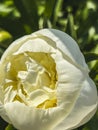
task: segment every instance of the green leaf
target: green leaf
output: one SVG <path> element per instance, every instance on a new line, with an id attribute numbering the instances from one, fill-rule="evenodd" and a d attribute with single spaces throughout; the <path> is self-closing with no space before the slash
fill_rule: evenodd
<path id="1" fill-rule="evenodd" d="M 74 18 L 72 13 L 70 11 L 68 14 L 68 19 L 67 30 L 66 30 L 68 34 L 72 36 L 76 41 L 77 39 L 77 37 L 74 23 Z"/>
<path id="2" fill-rule="evenodd" d="M 15 5 L 19 11 L 21 15 L 22 21 L 24 24 L 28 24 L 31 28 L 31 30 L 35 31 L 38 30 L 38 14 L 36 2 L 35 0 L 19 0 L 21 1 L 14 0 Z"/>
<path id="3" fill-rule="evenodd" d="M 98 60 L 92 69 L 91 68 L 90 75 L 92 79 L 96 79 L 96 78 L 98 75 Z"/>
<path id="4" fill-rule="evenodd" d="M 12 13 L 13 9 L 12 7 L 8 7 L 6 4 L 1 4 L 0 2 L 0 15 L 3 16 L 7 16 L 11 11 Z"/>
<path id="5" fill-rule="evenodd" d="M 60 13 L 63 1 L 64 0 L 57 0 L 56 5 L 54 11 L 54 17 L 53 22 L 53 26 L 55 26 L 58 18 L 59 13 Z"/>
<path id="6" fill-rule="evenodd" d="M 17 130 L 10 124 L 4 129 L 7 130 Z"/>
<path id="7" fill-rule="evenodd" d="M 8 32 L 4 30 L 0 29 L 0 47 L 5 48 L 5 50 L 12 41 L 12 35 Z"/>
<path id="8" fill-rule="evenodd" d="M 49 18 L 51 17 L 53 13 L 53 8 L 54 10 L 56 0 L 46 0 L 45 8 L 44 15 L 47 19 L 51 19 Z"/>
<path id="9" fill-rule="evenodd" d="M 0 59 L 4 51 L 4 49 L 0 47 Z"/>
<path id="10" fill-rule="evenodd" d="M 19 13 L 16 9 L 12 0 L 8 1 L 0 2 L 0 16 L 4 18 L 5 17 L 10 17 L 11 15 L 11 19 L 13 16 L 13 18 L 18 17 L 20 17 L 20 14 Z"/>
<path id="11" fill-rule="evenodd" d="M 94 53 L 86 53 L 84 54 L 86 61 L 86 62 L 90 62 L 94 60 L 98 60 L 98 54 Z"/>
<path id="12" fill-rule="evenodd" d="M 53 27 L 50 25 L 52 25 L 50 20 L 52 19 L 54 12 L 55 4 L 56 0 L 46 0 L 44 13 L 43 16 L 44 16 L 43 19 L 44 17 L 43 24 L 43 28 L 47 28 L 48 26 L 48 28 Z"/>

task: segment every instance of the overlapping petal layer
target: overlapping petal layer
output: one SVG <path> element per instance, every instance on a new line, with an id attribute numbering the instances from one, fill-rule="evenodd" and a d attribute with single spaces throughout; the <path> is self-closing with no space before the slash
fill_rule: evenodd
<path id="1" fill-rule="evenodd" d="M 88 74 L 89 70 L 84 58 L 77 44 L 71 37 L 64 33 L 60 31 L 52 29 L 44 29 L 34 33 L 30 35 L 25 36 L 19 39 L 12 43 L 2 56 L 0 64 L 0 107 L 0 114 L 4 120 L 8 122 L 13 124 L 17 129 L 22 130 L 30 130 L 34 129 L 39 130 L 70 130 L 75 128 L 83 124 L 89 120 L 94 114 L 96 110 L 98 101 L 96 86 L 90 78 Z"/>

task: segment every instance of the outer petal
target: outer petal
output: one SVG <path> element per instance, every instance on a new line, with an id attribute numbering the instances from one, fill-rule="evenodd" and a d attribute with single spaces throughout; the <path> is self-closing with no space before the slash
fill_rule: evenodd
<path id="1" fill-rule="evenodd" d="M 0 115 L 6 122 L 11 123 L 11 122 L 5 110 L 4 105 L 0 104 Z"/>
<path id="2" fill-rule="evenodd" d="M 17 102 L 13 102 L 15 103 L 9 103 L 5 104 L 4 108 L 5 108 L 6 113 L 10 119 L 12 124 L 15 125 L 13 126 L 20 130 L 34 130 L 32 129 L 37 130 L 53 130 L 53 126 L 54 128 L 58 123 L 58 121 L 59 123 L 61 119 L 62 121 L 62 116 L 65 114 L 63 114 L 65 110 L 59 107 L 60 108 L 55 108 L 44 110 L 40 109 L 36 109 L 32 107 L 25 106 L 24 104 Z"/>
<path id="3" fill-rule="evenodd" d="M 0 113 L 1 111 L 2 116 L 6 121 L 10 123 L 11 122 L 17 129 L 22 130 L 30 130 L 34 129 L 39 130 L 46 130 L 44 129 L 50 130 L 54 129 L 55 130 L 63 130 L 72 129 L 84 123 L 92 116 L 95 111 L 97 105 L 96 104 L 97 96 L 95 86 L 92 81 L 88 78 L 86 81 L 85 78 L 87 78 L 88 68 L 86 64 L 83 56 L 78 46 L 74 40 L 69 36 L 63 32 L 52 29 L 45 29 L 34 33 L 31 35 L 26 36 L 15 41 L 5 52 L 1 60 L 1 64 L 6 63 L 5 61 L 10 58 L 10 57 L 13 53 L 17 54 L 21 53 L 25 51 L 37 52 L 37 51 L 57 54 L 56 57 L 52 55 L 55 60 L 58 74 L 58 89 L 57 87 L 58 95 L 58 107 L 45 110 L 38 109 L 31 107 L 26 106 L 23 104 L 18 102 L 10 103 L 6 103 L 3 108 L 2 110 L 0 107 Z M 91 101 L 89 103 L 89 97 L 93 96 L 91 95 L 94 95 Z M 32 41 L 35 41 L 34 44 L 28 44 L 32 43 Z M 37 42 L 39 43 L 39 47 L 37 47 Z M 34 45 L 35 48 L 31 47 L 31 45 Z M 3 76 L 2 76 L 0 80 L 1 80 Z M 59 55 L 61 54 L 62 56 Z M 70 126 L 69 124 L 70 121 Z"/>
<path id="4" fill-rule="evenodd" d="M 42 35 L 47 37 L 54 41 L 55 42 L 58 49 L 59 49 L 66 55 L 76 63 L 84 67 L 88 70 L 87 64 L 85 62 L 84 56 L 82 54 L 76 42 L 67 34 L 61 31 L 54 29 L 45 29 L 41 30 L 34 33 L 38 35 L 38 36 Z M 43 39 L 45 39 L 44 37 Z"/>
<path id="5" fill-rule="evenodd" d="M 61 50 L 64 54 L 64 55 L 68 56 L 71 60 L 80 65 L 86 69 L 88 70 L 88 68 L 85 62 L 84 56 L 82 54 L 76 42 L 67 34 L 63 32 L 53 29 L 43 29 L 41 30 L 36 32 L 18 39 L 19 40 L 14 41 L 5 52 L 2 57 L 1 60 L 1 62 L 7 59 L 5 59 L 6 55 L 8 57 L 13 53 L 19 49 L 19 48 L 24 45 L 23 44 L 29 41 L 30 42 L 36 38 L 40 39 L 40 40 L 44 40 L 44 42 L 46 42 L 52 47 L 56 49 L 57 49 Z M 26 51 L 29 49 L 30 49 L 29 52 L 31 49 L 33 47 L 33 49 L 35 45 L 36 48 L 35 44 L 34 46 L 33 43 L 31 48 L 30 47 L 28 47 L 30 45 L 26 45 L 28 46 L 26 47 L 24 46 L 27 50 Z M 43 50 L 42 47 L 40 51 L 44 51 L 49 52 L 50 51 L 48 47 L 44 47 L 47 48 Z M 41 41 L 37 41 L 39 42 Z M 36 44 L 37 46 L 37 43 Z M 47 50 L 48 48 L 48 51 Z"/>
<path id="6" fill-rule="evenodd" d="M 97 91 L 95 85 L 92 80 L 89 77 L 83 82 L 81 91 L 79 95 L 75 105 L 73 109 L 72 108 L 72 112 L 68 115 L 68 117 L 64 119 L 61 123 L 54 128 L 54 130 L 61 130 L 62 127 L 62 130 L 69 130 L 74 129 L 80 126 L 88 121 L 95 113 L 97 108 L 98 102 Z"/>

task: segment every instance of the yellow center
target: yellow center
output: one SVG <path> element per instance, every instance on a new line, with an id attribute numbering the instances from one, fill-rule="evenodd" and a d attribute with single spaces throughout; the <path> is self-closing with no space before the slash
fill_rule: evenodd
<path id="1" fill-rule="evenodd" d="M 53 58 L 52 59 L 51 54 L 40 52 L 32 52 L 34 53 L 29 52 L 25 52 L 25 53 L 14 55 L 9 59 L 6 67 L 6 78 L 4 87 L 5 93 L 11 101 L 18 101 L 27 105 L 36 107 L 37 108 L 48 109 L 46 108 L 55 107 L 57 104 L 56 90 L 57 74 L 56 69 L 56 65 Z"/>

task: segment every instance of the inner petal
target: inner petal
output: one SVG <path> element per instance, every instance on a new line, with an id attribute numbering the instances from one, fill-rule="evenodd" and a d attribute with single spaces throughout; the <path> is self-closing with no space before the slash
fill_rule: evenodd
<path id="1" fill-rule="evenodd" d="M 12 80 L 12 81 L 17 83 L 17 87 L 15 88 L 16 94 L 15 99 L 14 97 L 13 101 L 19 100 L 18 101 L 23 103 L 26 105 L 33 106 L 37 108 L 41 108 L 46 109 L 50 107 L 54 107 L 57 105 L 56 88 L 57 78 L 56 65 L 54 60 L 51 56 L 51 54 L 49 54 L 41 52 L 36 52 L 32 53 L 26 52 L 24 54 L 14 55 L 13 60 L 10 61 L 10 66 L 8 66 L 7 73 L 7 79 Z M 13 91 L 13 88 L 10 90 Z M 14 65 L 15 62 L 15 67 Z M 23 69 L 22 67 L 23 64 Z M 14 77 L 16 78 L 13 78 Z"/>
<path id="2" fill-rule="evenodd" d="M 46 92 L 40 89 L 38 89 L 36 90 L 31 92 L 30 97 L 29 106 L 31 103 L 31 105 L 36 107 L 40 104 L 44 102 L 49 99 L 49 96 L 45 93 Z"/>

